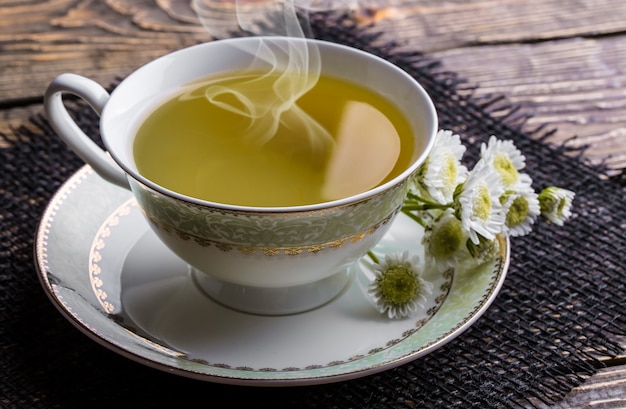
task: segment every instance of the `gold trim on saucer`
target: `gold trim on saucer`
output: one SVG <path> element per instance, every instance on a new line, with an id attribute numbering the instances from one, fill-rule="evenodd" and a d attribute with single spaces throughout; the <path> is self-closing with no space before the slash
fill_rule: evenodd
<path id="1" fill-rule="evenodd" d="M 101 250 L 105 248 L 106 244 L 106 240 L 111 234 L 111 228 L 120 224 L 120 218 L 127 216 L 131 213 L 132 207 L 138 207 L 136 200 L 133 197 L 125 202 L 112 213 L 104 222 L 98 230 L 92 243 L 89 255 L 88 272 L 92 289 L 98 301 L 104 310 L 109 314 L 115 312 L 117 307 L 108 300 L 108 294 L 102 288 L 104 283 L 100 277 L 102 270 L 99 264 L 102 259 Z"/>

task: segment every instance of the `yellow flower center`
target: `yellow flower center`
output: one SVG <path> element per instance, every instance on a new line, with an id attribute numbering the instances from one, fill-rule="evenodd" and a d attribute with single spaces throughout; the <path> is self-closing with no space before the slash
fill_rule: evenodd
<path id="1" fill-rule="evenodd" d="M 514 184 L 519 179 L 519 175 L 518 171 L 510 159 L 508 155 L 501 153 L 495 155 L 493 162 L 493 166 L 500 175 L 505 186 L 510 186 Z"/>
<path id="2" fill-rule="evenodd" d="M 484 221 L 489 219 L 492 209 L 492 203 L 490 194 L 489 189 L 487 185 L 483 183 L 479 186 L 477 190 L 477 194 L 474 199 L 472 210 L 474 215 Z"/>
<path id="3" fill-rule="evenodd" d="M 445 159 L 445 163 L 443 167 L 442 177 L 445 184 L 445 188 L 450 192 L 456 187 L 457 177 L 457 162 L 455 158 L 451 155 L 447 155 Z"/>
<path id="4" fill-rule="evenodd" d="M 397 266 L 385 271 L 379 279 L 380 288 L 384 301 L 388 303 L 397 305 L 404 304 L 411 301 L 419 291 L 419 282 L 411 270 L 403 266 Z"/>
<path id="5" fill-rule="evenodd" d="M 523 222 L 528 214 L 529 206 L 528 200 L 524 196 L 520 196 L 515 199 L 510 207 L 506 216 L 506 224 L 509 226 L 516 226 Z"/>

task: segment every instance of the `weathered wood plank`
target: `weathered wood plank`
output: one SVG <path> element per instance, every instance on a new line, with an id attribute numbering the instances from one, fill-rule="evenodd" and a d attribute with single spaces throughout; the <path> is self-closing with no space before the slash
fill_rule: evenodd
<path id="1" fill-rule="evenodd" d="M 532 402 L 537 408 L 566 409 L 586 408 L 603 409 L 614 409 L 626 407 L 626 365 L 620 365 L 618 366 L 601 369 L 597 374 L 590 378 L 582 385 L 573 389 L 562 401 L 549 406 L 537 401 Z"/>
<path id="2" fill-rule="evenodd" d="M 504 94 L 511 103 L 521 106 L 521 112 L 532 117 L 526 124 L 527 130 L 541 125 L 559 130 L 554 136 L 554 143 L 566 141 L 572 146 L 591 145 L 586 155 L 595 163 L 605 160 L 610 167 L 626 168 L 626 72 L 626 39 L 620 36 L 584 39 L 580 36 L 626 31 L 626 2 L 613 0 L 585 3 L 555 1 L 497 1 L 493 0 L 454 2 L 395 0 L 378 7 L 380 0 L 360 2 L 362 7 L 354 17 L 364 23 L 378 23 L 373 29 L 386 31 L 395 40 L 409 47 L 431 52 L 434 57 L 442 60 L 446 67 L 479 86 L 478 94 Z M 90 77 L 106 86 L 119 77 L 124 77 L 142 64 L 167 52 L 209 39 L 187 1 L 168 0 L 152 1 L 109 0 L 105 2 L 91 1 L 54 0 L 7 4 L 0 14 L 0 103 L 7 105 L 20 100 L 33 100 L 41 96 L 48 82 L 61 72 L 71 71 Z M 558 40 L 536 42 L 550 37 Z M 534 41 L 526 45 L 518 41 Z"/>
<path id="3" fill-rule="evenodd" d="M 422 51 L 438 51 L 481 44 L 533 42 L 561 38 L 622 33 L 625 27 L 626 3 L 618 0 L 601 0 L 590 2 L 571 0 L 503 0 L 476 0 L 470 1 L 456 0 L 443 2 L 436 0 L 424 0 L 418 1 L 401 0 L 382 3 L 394 9 L 394 13 L 389 11 L 380 23 L 380 27 L 388 28 L 396 39 L 403 39 L 418 43 Z"/>
<path id="4" fill-rule="evenodd" d="M 134 9 L 120 10 L 125 12 L 136 11 L 136 15 L 117 12 L 105 2 L 56 0 L 24 6 L 6 7 L 1 10 L 0 17 L 0 102 L 6 105 L 8 101 L 41 96 L 48 82 L 61 72 L 71 71 L 87 76 L 106 85 L 110 83 L 117 77 L 123 77 L 146 62 L 170 51 L 203 41 L 207 41 L 208 37 L 205 31 L 197 25 L 189 26 L 170 20 L 163 11 L 163 22 L 169 21 L 168 25 L 153 25 L 153 29 L 143 28 L 133 21 L 147 14 L 147 4 L 141 9 L 139 1 Z M 152 19 L 158 13 L 151 13 Z"/>
<path id="5" fill-rule="evenodd" d="M 486 46 L 449 50 L 433 53 L 434 57 L 442 60 L 446 68 L 458 73 L 480 87 L 475 91 L 478 96 L 494 95 L 504 95 L 510 103 L 520 107 L 520 113 L 531 115 L 525 126 L 528 131 L 544 125 L 549 129 L 559 129 L 553 137 L 553 142 L 560 143 L 567 141 L 567 146 L 578 147 L 589 145 L 586 156 L 595 163 L 599 163 L 605 159 L 608 166 L 615 168 L 626 168 L 626 46 L 626 37 L 617 36 L 586 39 L 576 38 L 531 44 Z"/>
<path id="6" fill-rule="evenodd" d="M 11 137 L 13 134 L 13 130 L 23 126 L 28 127 L 33 126 L 26 119 L 34 115 L 40 114 L 43 110 L 40 104 L 24 107 L 0 110 L 0 132 L 7 137 Z M 3 146 L 4 142 L 0 142 L 0 150 Z"/>
<path id="7" fill-rule="evenodd" d="M 626 168 L 626 152 L 624 140 L 626 135 L 626 72 L 626 40 L 621 36 L 592 39 L 569 39 L 529 44 L 512 43 L 532 34 L 535 40 L 551 36 L 564 37 L 578 21 L 577 35 L 623 30 L 626 24 L 621 18 L 607 19 L 607 15 L 618 16 L 626 3 L 608 1 L 589 7 L 564 7 L 562 2 L 505 2 L 477 1 L 460 4 L 427 1 L 418 3 L 398 1 L 385 8 L 377 8 L 372 1 L 356 16 L 365 22 L 379 21 L 375 29 L 392 30 L 397 40 L 415 48 L 430 51 L 450 69 L 480 86 L 478 94 L 502 94 L 532 117 L 526 124 L 528 130 L 540 125 L 559 129 L 553 138 L 556 144 L 577 136 L 568 143 L 572 146 L 591 145 L 586 155 L 595 163 L 605 160 L 610 167 Z M 142 64 L 165 53 L 209 38 L 197 21 L 188 3 L 162 0 L 158 3 L 163 9 L 155 9 L 154 3 L 146 1 L 111 0 L 107 2 L 57 0 L 46 2 L 30 2 L 3 8 L 0 17 L 0 74 L 0 102 L 10 106 L 11 101 L 35 99 L 41 96 L 50 79 L 62 72 L 71 71 L 90 77 L 106 86 L 116 78 L 125 76 Z M 495 15 L 510 16 L 495 24 L 487 24 Z M 504 44 L 480 45 L 499 42 Z"/>
<path id="8" fill-rule="evenodd" d="M 61 68 L 67 70 L 93 63 L 93 68 L 84 67 L 84 74 L 100 77 L 98 70 L 102 60 L 109 60 L 111 65 L 120 64 L 120 75 L 127 74 L 128 69 L 136 68 L 155 56 L 209 38 L 195 18 L 188 1 L 176 0 L 154 2 L 146 0 L 139 1 L 119 0 L 100 1 L 44 0 L 36 2 L 16 3 L 7 2 L 0 12 L 0 43 L 3 58 L 0 62 L 0 101 L 36 95 Z M 587 7 L 586 3 L 572 2 L 570 6 L 559 0 L 505 1 L 492 0 L 456 2 L 392 0 L 379 7 L 381 0 L 361 1 L 362 7 L 354 16 L 362 22 L 378 21 L 377 29 L 391 31 L 394 39 L 410 42 L 413 46 L 426 51 L 448 50 L 477 44 L 504 43 L 626 31 L 626 3 L 620 0 L 598 1 Z M 14 78 L 4 77 L 8 69 L 27 79 L 20 87 L 14 87 Z M 57 47 L 64 44 L 75 47 L 73 54 L 56 55 Z M 60 67 L 49 66 L 50 61 L 60 62 Z M 37 54 L 24 59 L 25 54 Z M 28 61 L 24 65 L 16 61 Z"/>

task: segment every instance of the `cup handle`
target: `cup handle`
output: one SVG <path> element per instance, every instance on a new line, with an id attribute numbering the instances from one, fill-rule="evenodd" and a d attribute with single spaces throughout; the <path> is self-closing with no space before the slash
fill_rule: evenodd
<path id="1" fill-rule="evenodd" d="M 71 117 L 63 103 L 62 97 L 63 93 L 70 93 L 86 101 L 99 116 L 110 97 L 104 88 L 92 80 L 76 74 L 64 73 L 55 78 L 48 87 L 44 95 L 44 106 L 47 117 L 53 129 L 70 148 L 87 163 L 102 177 L 106 180 L 129 190 L 128 180 L 125 172 L 116 164 L 108 153 L 102 149 L 84 133 Z"/>

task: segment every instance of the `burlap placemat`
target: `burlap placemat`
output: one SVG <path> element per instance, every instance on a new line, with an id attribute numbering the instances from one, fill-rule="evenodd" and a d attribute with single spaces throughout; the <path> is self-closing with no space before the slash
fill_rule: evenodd
<path id="1" fill-rule="evenodd" d="M 522 120 L 500 99 L 473 99 L 471 89 L 452 73 L 442 72 L 438 63 L 417 52 L 399 52 L 395 44 L 376 45 L 379 36 L 355 29 L 347 19 L 331 23 L 319 16 L 311 20 L 318 37 L 364 49 L 397 64 L 422 83 L 437 104 L 441 127 L 458 132 L 469 147 L 468 161 L 476 160 L 479 144 L 493 134 L 502 139 L 511 139 L 526 156 L 527 171 L 536 186 L 557 185 L 576 192 L 572 219 L 561 229 L 540 221 L 531 235 L 512 240 L 512 254 L 509 272 L 501 292 L 487 312 L 464 334 L 427 356 L 389 371 L 354 380 L 319 386 L 279 388 L 261 388 L 229 386 L 193 380 L 162 372 L 121 357 L 90 340 L 62 318 L 47 298 L 38 281 L 33 258 L 33 241 L 39 218 L 58 186 L 83 164 L 54 134 L 42 116 L 32 117 L 32 123 L 0 137 L 6 146 L 0 152 L 0 405 L 5 408 L 62 408 L 181 407 L 192 401 L 204 406 L 312 408 L 449 408 L 526 407 L 554 403 L 600 368 L 600 357 L 614 356 L 622 351 L 613 336 L 626 334 L 626 321 L 624 313 L 626 190 L 619 179 L 601 179 L 604 170 L 585 165 L 578 156 L 546 143 L 547 133 L 532 135 L 520 131 Z M 90 109 L 79 105 L 74 114 L 91 135 L 97 135 L 97 118 Z"/>

